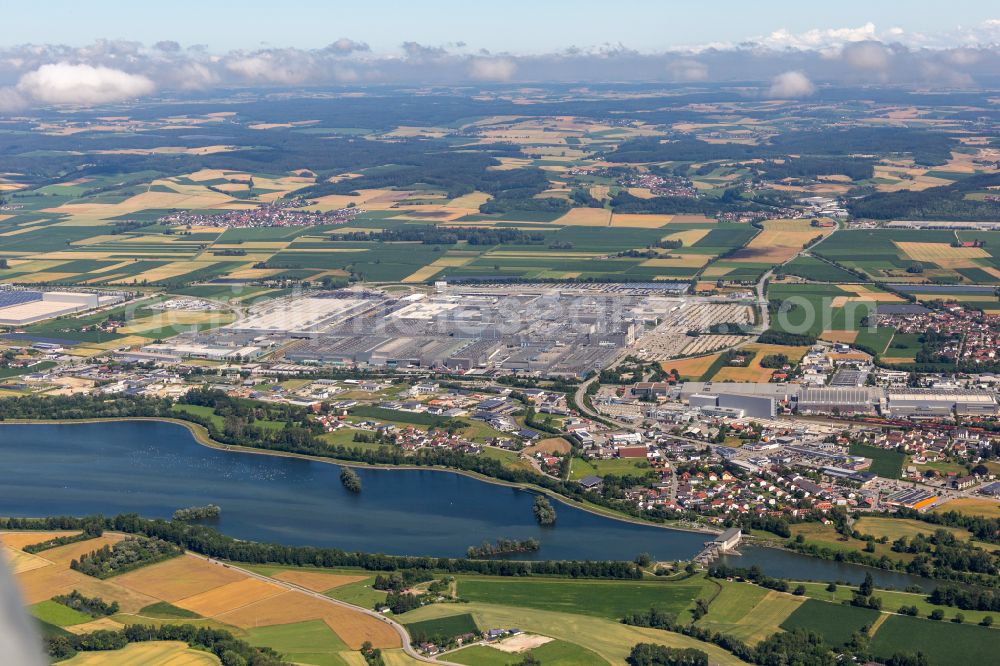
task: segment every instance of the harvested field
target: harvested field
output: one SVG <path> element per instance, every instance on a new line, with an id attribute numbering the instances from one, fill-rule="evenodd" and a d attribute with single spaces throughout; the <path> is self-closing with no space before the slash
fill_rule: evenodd
<path id="1" fill-rule="evenodd" d="M 79 654 L 70 660 L 61 662 L 67 666 L 219 666 L 221 662 L 211 653 L 192 649 L 185 643 L 177 641 L 159 641 L 131 644 L 121 650 L 109 651 L 85 652 Z"/>
<path id="2" fill-rule="evenodd" d="M 957 498 L 937 506 L 932 510 L 936 512 L 955 511 L 963 514 L 981 516 L 992 518 L 1000 518 L 1000 502 L 984 498 Z"/>
<path id="3" fill-rule="evenodd" d="M 677 240 L 682 242 L 685 247 L 690 247 L 706 236 L 710 231 L 710 229 L 692 229 L 683 231 L 671 233 L 664 237 L 664 240 Z"/>
<path id="4" fill-rule="evenodd" d="M 676 214 L 672 216 L 671 224 L 717 224 L 717 219 L 700 214 Z"/>
<path id="5" fill-rule="evenodd" d="M 367 640 L 377 647 L 387 648 L 400 647 L 399 637 L 390 626 L 368 615 L 316 599 L 300 592 L 290 591 L 218 616 L 217 620 L 246 629 L 262 626 L 290 623 L 316 619 L 321 619 L 340 636 L 349 647 L 356 650 Z"/>
<path id="6" fill-rule="evenodd" d="M 562 437 L 552 437 L 542 440 L 531 446 L 527 447 L 522 451 L 529 455 L 533 455 L 538 452 L 550 454 L 557 453 L 563 454 L 568 453 L 571 449 L 570 443 Z"/>
<path id="7" fill-rule="evenodd" d="M 600 226 L 598 227 L 610 226 L 612 214 L 609 210 L 597 208 L 574 208 L 569 210 L 566 214 L 554 220 L 551 224 L 555 225 L 572 226 Z"/>
<path id="8" fill-rule="evenodd" d="M 402 279 L 402 283 L 416 283 L 423 282 L 433 277 L 445 269 L 447 266 L 431 264 L 419 269 Z"/>
<path id="9" fill-rule="evenodd" d="M 243 579 L 244 575 L 227 568 L 211 564 L 199 558 L 189 555 L 185 555 L 116 577 L 116 583 L 141 593 L 170 602 L 174 602 L 220 586 Z"/>
<path id="10" fill-rule="evenodd" d="M 956 247 L 943 243 L 928 243 L 893 241 L 896 246 L 909 258 L 915 261 L 932 263 L 944 268 L 973 268 L 979 266 L 975 259 L 985 259 L 991 257 L 984 248 L 964 247 Z"/>
<path id="11" fill-rule="evenodd" d="M 744 346 L 744 350 L 756 352 L 748 367 L 724 366 L 712 377 L 712 381 L 757 382 L 768 382 L 775 369 L 760 367 L 760 362 L 765 356 L 775 354 L 784 354 L 793 362 L 799 361 L 809 348 L 805 346 L 798 347 L 766 344 L 753 344 Z"/>
<path id="12" fill-rule="evenodd" d="M 21 573 L 52 565 L 49 561 L 41 557 L 8 547 L 4 547 L 0 549 L 0 560 L 5 560 L 12 570 L 15 575 Z"/>
<path id="13" fill-rule="evenodd" d="M 367 576 L 353 575 L 344 575 L 309 571 L 285 570 L 275 574 L 271 577 L 284 581 L 321 593 L 345 585 L 366 580 Z"/>
<path id="14" fill-rule="evenodd" d="M 130 282 L 134 281 L 138 283 L 146 281 L 151 283 L 163 281 L 183 275 L 200 269 L 207 268 L 219 262 L 213 261 L 178 261 L 168 263 L 123 280 L 125 282 Z"/>
<path id="15" fill-rule="evenodd" d="M 117 600 L 123 613 L 134 613 L 147 606 L 157 601 L 157 599 L 118 584 L 115 579 L 107 580 L 102 580 L 69 571 L 79 577 L 79 578 L 59 591 L 59 593 L 68 593 L 75 589 L 88 596 L 99 597 L 109 600 Z"/>
<path id="16" fill-rule="evenodd" d="M 611 220 L 610 226 L 615 227 L 642 228 L 658 228 L 670 223 L 675 216 L 669 215 L 643 214 L 613 214 Z"/>
<path id="17" fill-rule="evenodd" d="M 719 357 L 719 353 L 710 355 L 692 358 L 669 360 L 661 363 L 661 367 L 666 371 L 676 369 L 679 373 L 682 379 L 696 380 L 702 376 L 711 366 L 714 361 Z"/>
<path id="18" fill-rule="evenodd" d="M 533 634 L 522 633 L 518 635 L 507 638 L 492 644 L 491 647 L 509 653 L 519 653 L 539 647 L 554 640 L 550 637 Z"/>
<path id="19" fill-rule="evenodd" d="M 30 605 L 49 599 L 64 590 L 82 582 L 85 576 L 69 569 L 50 565 L 25 571 L 17 575 L 17 582 L 24 601 Z"/>
<path id="20" fill-rule="evenodd" d="M 122 629 L 124 625 L 108 617 L 104 617 L 92 621 L 66 627 L 63 628 L 77 635 L 85 634 L 101 630 L 116 631 Z"/>
<path id="21" fill-rule="evenodd" d="M 756 236 L 742 249 L 733 254 L 729 259 L 738 262 L 769 263 L 779 264 L 790 260 L 803 250 L 803 246 L 815 237 L 828 235 L 832 229 L 812 227 L 808 220 L 771 220 L 763 223 L 764 230 Z"/>
<path id="22" fill-rule="evenodd" d="M 460 196 L 448 202 L 447 206 L 450 208 L 477 209 L 492 198 L 489 194 L 477 191 Z"/>
<path id="23" fill-rule="evenodd" d="M 0 535 L 0 543 L 1 543 L 13 549 L 20 550 L 26 546 L 40 543 L 55 538 L 79 534 L 79 531 L 60 531 L 56 532 L 5 532 Z"/>
<path id="24" fill-rule="evenodd" d="M 824 330 L 819 336 L 820 339 L 829 341 L 849 344 L 854 342 L 858 335 L 858 330 Z"/>
<path id="25" fill-rule="evenodd" d="M 890 292 L 874 290 L 865 285 L 843 284 L 838 286 L 841 290 L 854 293 L 859 298 L 852 298 L 849 300 L 866 300 L 880 302 L 904 302 L 902 298 L 896 294 Z"/>
<path id="26" fill-rule="evenodd" d="M 709 255 L 691 254 L 672 254 L 667 256 L 649 259 L 641 262 L 640 266 L 647 267 L 668 267 L 691 268 L 698 268 L 705 265 L 711 257 Z"/>
<path id="27" fill-rule="evenodd" d="M 189 610 L 205 617 L 211 617 L 284 593 L 285 589 L 275 584 L 247 577 L 174 602 L 176 606 Z"/>
<path id="28" fill-rule="evenodd" d="M 44 558 L 58 565 L 68 567 L 71 560 L 78 559 L 82 555 L 101 548 L 106 545 L 112 545 L 124 539 L 124 536 L 116 534 L 106 534 L 100 537 L 62 546 L 45 551 Z"/>

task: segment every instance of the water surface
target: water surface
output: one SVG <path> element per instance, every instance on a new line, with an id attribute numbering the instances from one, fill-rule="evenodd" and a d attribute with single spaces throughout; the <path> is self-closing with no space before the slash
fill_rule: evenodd
<path id="1" fill-rule="evenodd" d="M 0 426 L 0 515 L 25 516 L 138 513 L 146 517 L 168 518 L 176 508 L 216 503 L 222 508 L 222 517 L 212 525 L 228 535 L 244 539 L 397 554 L 441 556 L 462 556 L 467 547 L 500 538 L 537 538 L 543 547 L 533 557 L 552 559 L 630 559 L 645 551 L 661 559 L 689 558 L 699 551 L 708 535 L 628 523 L 593 514 L 557 501 L 557 526 L 541 528 L 531 514 L 535 494 L 444 471 L 357 469 L 363 484 L 362 494 L 349 493 L 339 482 L 339 466 L 312 461 L 218 450 L 200 446 L 186 428 L 173 423 L 127 421 L 114 423 Z"/>

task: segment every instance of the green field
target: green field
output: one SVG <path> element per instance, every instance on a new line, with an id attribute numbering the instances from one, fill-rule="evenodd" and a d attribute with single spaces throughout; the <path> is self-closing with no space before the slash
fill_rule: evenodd
<path id="1" fill-rule="evenodd" d="M 873 595 L 883 600 L 883 610 L 894 613 L 904 606 L 916 606 L 921 617 L 926 617 L 935 610 L 940 610 L 944 612 L 947 619 L 954 617 L 955 613 L 962 612 L 968 623 L 977 624 L 986 616 L 993 616 L 995 620 L 1000 619 L 999 614 L 986 611 L 961 611 L 956 608 L 931 604 L 927 600 L 927 595 L 893 590 L 876 589 Z M 849 601 L 857 590 L 857 586 L 838 585 L 836 591 L 832 593 L 826 590 L 827 583 L 820 583 L 804 582 L 807 596 L 814 599 L 835 603 Z M 1000 630 L 999 626 L 994 630 Z"/>
<path id="2" fill-rule="evenodd" d="M 59 627 L 66 627 L 91 622 L 94 618 L 88 614 L 76 610 L 51 600 L 47 600 L 33 605 L 29 608 L 30 613 L 36 618 L 45 623 Z"/>
<path id="3" fill-rule="evenodd" d="M 812 281 L 837 283 L 838 282 L 853 282 L 861 280 L 857 276 L 830 263 L 810 256 L 799 256 L 780 268 L 784 274 L 798 276 Z"/>
<path id="4" fill-rule="evenodd" d="M 340 655 L 352 651 L 321 619 L 290 624 L 276 625 L 251 629 L 247 633 L 247 639 L 252 645 L 271 648 L 278 652 L 286 659 L 295 663 L 319 666 L 339 666 L 349 664 Z"/>
<path id="5" fill-rule="evenodd" d="M 872 458 L 873 462 L 869 471 L 883 477 L 896 479 L 900 477 L 906 456 L 896 451 L 878 448 L 852 442 L 850 446 L 850 454 Z"/>
<path id="6" fill-rule="evenodd" d="M 573 613 L 540 610 L 529 608 L 472 602 L 461 606 L 475 617 L 478 626 L 485 628 L 517 628 L 530 633 L 536 633 L 579 645 L 597 654 L 611 664 L 623 664 L 632 646 L 640 642 L 650 642 L 681 648 L 691 647 L 706 651 L 713 664 L 724 666 L 736 666 L 744 663 L 731 654 L 714 645 L 696 640 L 680 634 L 655 629 L 635 627 L 622 624 L 617 620 Z M 428 619 L 455 613 L 450 604 L 432 604 L 410 612 L 414 619 Z"/>
<path id="7" fill-rule="evenodd" d="M 872 650 L 879 658 L 887 658 L 898 652 L 922 652 L 929 660 L 931 664 L 945 666 L 966 666 L 984 664 L 995 664 L 1000 653 L 1000 631 L 967 624 L 960 625 L 949 622 L 934 621 L 902 616 L 890 616 L 878 629 L 871 643 Z"/>
<path id="8" fill-rule="evenodd" d="M 651 469 L 649 463 L 645 459 L 625 458 L 595 459 L 588 461 L 574 456 L 569 478 L 575 481 L 591 475 L 601 476 L 610 475 L 622 476 L 626 475 L 637 476 L 644 476 L 650 473 Z"/>
<path id="9" fill-rule="evenodd" d="M 414 639 L 419 642 L 421 635 L 430 639 L 436 637 L 450 638 L 468 633 L 474 633 L 480 630 L 471 614 L 463 613 L 464 614 L 453 615 L 431 619 L 403 623 Z"/>
<path id="10" fill-rule="evenodd" d="M 28 367 L 18 367 L 0 368 L 0 379 L 10 378 L 43 371 L 56 366 L 56 363 L 52 361 L 43 361 Z"/>
<path id="11" fill-rule="evenodd" d="M 841 646 L 849 641 L 853 633 L 875 622 L 879 615 L 879 611 L 839 604 L 832 604 L 809 598 L 780 625 L 785 630 L 805 629 L 822 635 L 826 643 L 834 647 Z"/>
<path id="12" fill-rule="evenodd" d="M 591 615 L 617 620 L 629 613 L 654 607 L 667 612 L 679 613 L 693 604 L 695 598 L 708 594 L 708 584 L 701 578 L 675 583 L 667 583 L 655 581 L 587 581 L 509 580 L 459 577 L 458 593 L 461 598 L 479 602 Z"/>
<path id="13" fill-rule="evenodd" d="M 198 613 L 175 606 L 167 602 L 161 601 L 142 608 L 138 614 L 146 617 L 162 619 L 192 619 L 201 617 Z"/>

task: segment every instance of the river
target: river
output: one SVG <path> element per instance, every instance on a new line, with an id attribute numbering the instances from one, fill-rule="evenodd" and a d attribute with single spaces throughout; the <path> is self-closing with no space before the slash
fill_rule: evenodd
<path id="1" fill-rule="evenodd" d="M 0 515 L 28 516 L 138 513 L 146 517 L 169 518 L 175 509 L 214 503 L 222 508 L 221 517 L 210 525 L 233 537 L 259 541 L 411 555 L 462 556 L 468 546 L 503 538 L 538 538 L 542 549 L 528 557 L 544 559 L 630 559 L 645 551 L 660 560 L 688 559 L 700 551 L 708 535 L 629 523 L 556 502 L 557 525 L 540 528 L 532 516 L 533 493 L 487 482 L 447 471 L 357 468 L 363 487 L 361 494 L 348 493 L 339 482 L 339 466 L 315 461 L 220 450 L 200 445 L 186 427 L 167 422 L 128 421 L 116 422 L 0 426 Z M 767 548 L 743 547 L 744 555 L 724 558 L 730 566 L 760 566 L 768 575 L 806 579 L 860 581 L 869 569 Z M 904 587 L 921 581 L 913 577 L 871 569 L 880 585 Z"/>

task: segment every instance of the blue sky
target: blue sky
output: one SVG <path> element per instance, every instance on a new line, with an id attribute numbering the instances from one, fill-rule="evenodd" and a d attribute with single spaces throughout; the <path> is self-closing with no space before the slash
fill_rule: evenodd
<path id="1" fill-rule="evenodd" d="M 467 0 L 354 1 L 210 0 L 42 0 L 41 2 L 5 2 L 0 18 L 9 29 L 0 34 L 0 46 L 29 43 L 84 45 L 99 39 L 129 39 L 147 43 L 172 39 L 186 46 L 201 44 L 216 52 L 260 46 L 317 48 L 343 37 L 366 42 L 377 52 L 394 52 L 404 40 L 442 46 L 465 41 L 468 49 L 536 53 L 611 43 L 647 51 L 694 44 L 735 43 L 783 29 L 796 34 L 815 29 L 855 28 L 871 21 L 881 31 L 902 27 L 904 35 L 944 33 L 981 24 L 988 19 L 1000 18 L 1000 7 L 987 0 L 840 0 L 820 3 L 807 0 L 723 0 L 688 2 L 669 0 L 512 0 L 484 3 Z"/>

